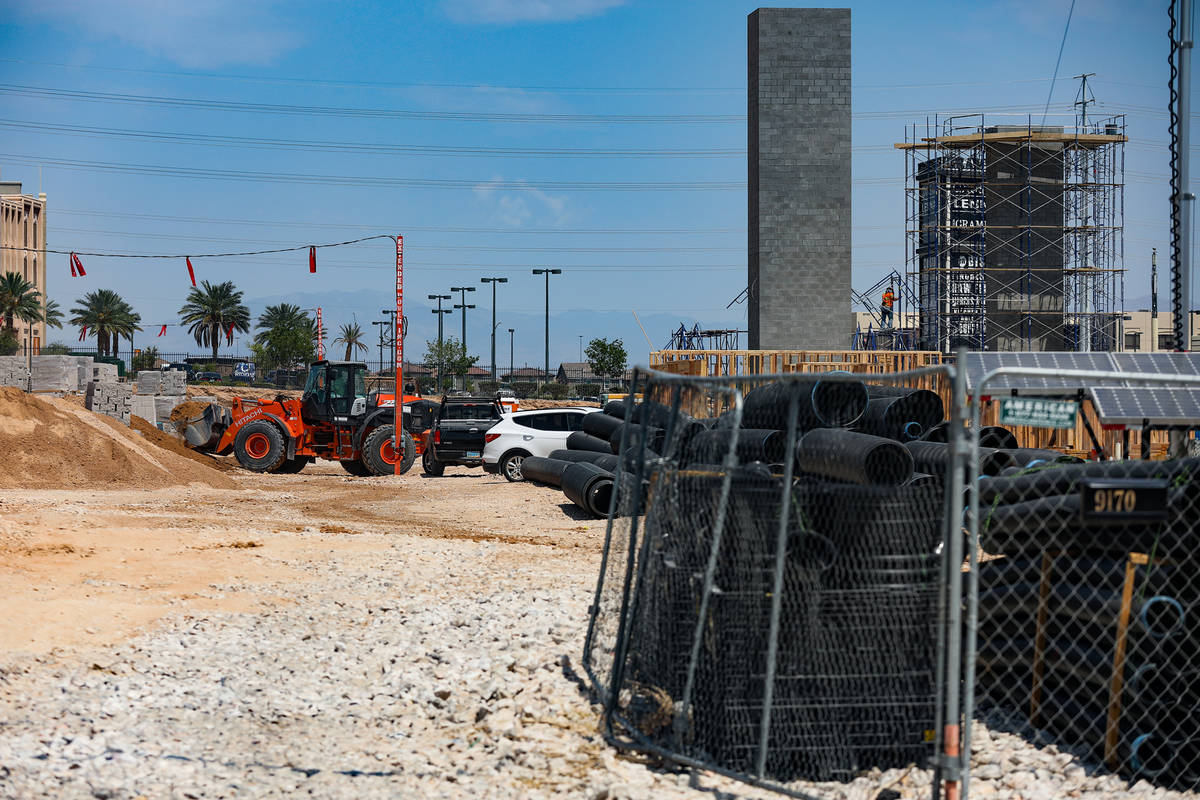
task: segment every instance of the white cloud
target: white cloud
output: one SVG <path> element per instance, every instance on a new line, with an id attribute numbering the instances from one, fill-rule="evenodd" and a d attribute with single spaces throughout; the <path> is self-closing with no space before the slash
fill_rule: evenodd
<path id="1" fill-rule="evenodd" d="M 281 0 L 121 0 L 41 0 L 37 3 L 17 4 L 10 10 L 34 21 L 46 23 L 65 30 L 81 30 L 92 37 L 116 40 L 188 68 L 214 68 L 234 64 L 263 64 L 272 62 L 302 42 L 302 36 L 290 27 L 288 16 L 274 13 Z"/>
<path id="2" fill-rule="evenodd" d="M 461 23 L 507 24 L 521 22 L 558 22 L 598 15 L 612 8 L 624 5 L 628 0 L 442 0 L 443 9 L 450 18 Z"/>
<path id="3" fill-rule="evenodd" d="M 533 187 L 514 190 L 501 188 L 501 186 L 511 186 L 513 182 L 496 175 L 492 180 L 475 186 L 473 192 L 482 205 L 492 205 L 490 223 L 502 226 L 520 228 L 531 222 L 552 226 L 565 224 L 571 217 L 566 196 L 552 195 Z"/>

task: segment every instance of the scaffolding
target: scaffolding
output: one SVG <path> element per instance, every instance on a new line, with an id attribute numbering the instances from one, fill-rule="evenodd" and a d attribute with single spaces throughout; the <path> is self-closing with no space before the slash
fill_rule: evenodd
<path id="1" fill-rule="evenodd" d="M 1113 351 L 1121 348 L 1124 298 L 1123 205 L 1125 121 L 1121 115 L 1088 121 L 1084 115 L 1067 125 L 1034 125 L 1030 117 L 1019 124 L 998 123 L 980 114 L 929 120 L 906 128 L 905 141 L 895 145 L 906 156 L 906 278 L 919 310 L 918 348 L 948 353 L 957 348 L 1000 351 Z"/>

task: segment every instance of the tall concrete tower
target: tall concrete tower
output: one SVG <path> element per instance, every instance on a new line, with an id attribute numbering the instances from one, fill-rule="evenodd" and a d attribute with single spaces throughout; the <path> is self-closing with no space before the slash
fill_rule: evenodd
<path id="1" fill-rule="evenodd" d="M 851 17 L 849 9 L 761 8 L 748 17 L 748 234 L 749 347 L 753 349 L 849 349 L 851 330 Z"/>

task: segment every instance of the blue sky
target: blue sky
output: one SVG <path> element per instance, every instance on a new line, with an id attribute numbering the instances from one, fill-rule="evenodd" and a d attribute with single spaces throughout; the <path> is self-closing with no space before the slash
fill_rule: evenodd
<path id="1" fill-rule="evenodd" d="M 229 252 L 344 240 L 377 233 L 405 233 L 411 357 L 437 332 L 427 295 L 465 284 L 478 286 L 468 318 L 468 345 L 486 361 L 491 302 L 480 276 L 509 277 L 499 289 L 500 363 L 508 364 L 507 328 L 514 327 L 517 364 L 542 362 L 544 285 L 530 267 L 561 267 L 551 284 L 551 362 L 578 358 L 579 336 L 621 335 L 636 362 L 645 363 L 646 343 L 631 312 L 637 312 L 656 348 L 665 344 L 673 324 L 745 328 L 744 304 L 725 307 L 745 286 L 746 15 L 761 4 L 720 0 L 461 0 L 334 3 L 214 0 L 210 2 L 43 0 L 37 4 L 0 1 L 0 178 L 48 193 L 51 248 L 151 254 Z M 1070 0 L 1006 2 L 853 3 L 854 285 L 862 289 L 904 262 L 903 157 L 890 146 L 925 115 L 984 111 L 996 122 L 1041 120 Z M 1080 72 L 1092 72 L 1097 114 L 1127 113 L 1125 239 L 1127 308 L 1147 304 L 1150 248 L 1167 255 L 1166 3 L 1077 0 L 1047 120 L 1072 109 Z M 257 312 L 268 302 L 320 303 L 331 326 L 355 319 L 367 328 L 391 302 L 393 255 L 386 241 L 320 252 L 318 275 L 308 275 L 306 253 L 195 261 L 199 278 L 236 281 Z M 183 262 L 87 258 L 88 278 L 70 279 L 65 255 L 50 259 L 49 295 L 67 307 L 90 288 L 116 288 L 141 312 L 150 342 L 156 324 L 173 323 L 188 288 Z M 155 342 L 164 350 L 198 349 L 179 328 Z"/>

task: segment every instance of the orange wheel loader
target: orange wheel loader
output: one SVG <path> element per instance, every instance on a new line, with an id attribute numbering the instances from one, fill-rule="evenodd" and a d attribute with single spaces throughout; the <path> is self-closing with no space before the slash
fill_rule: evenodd
<path id="1" fill-rule="evenodd" d="M 243 468 L 258 472 L 297 473 L 317 458 L 339 461 L 345 470 L 354 476 L 391 475 L 398 460 L 403 474 L 421 453 L 422 432 L 427 429 L 436 404 L 415 396 L 403 395 L 401 450 L 398 454 L 393 443 L 395 395 L 366 392 L 366 363 L 321 360 L 311 365 L 302 396 L 298 399 L 252 400 L 235 397 L 230 411 L 214 403 L 184 422 L 183 434 L 189 445 L 200 451 L 224 455 L 233 453 Z"/>

